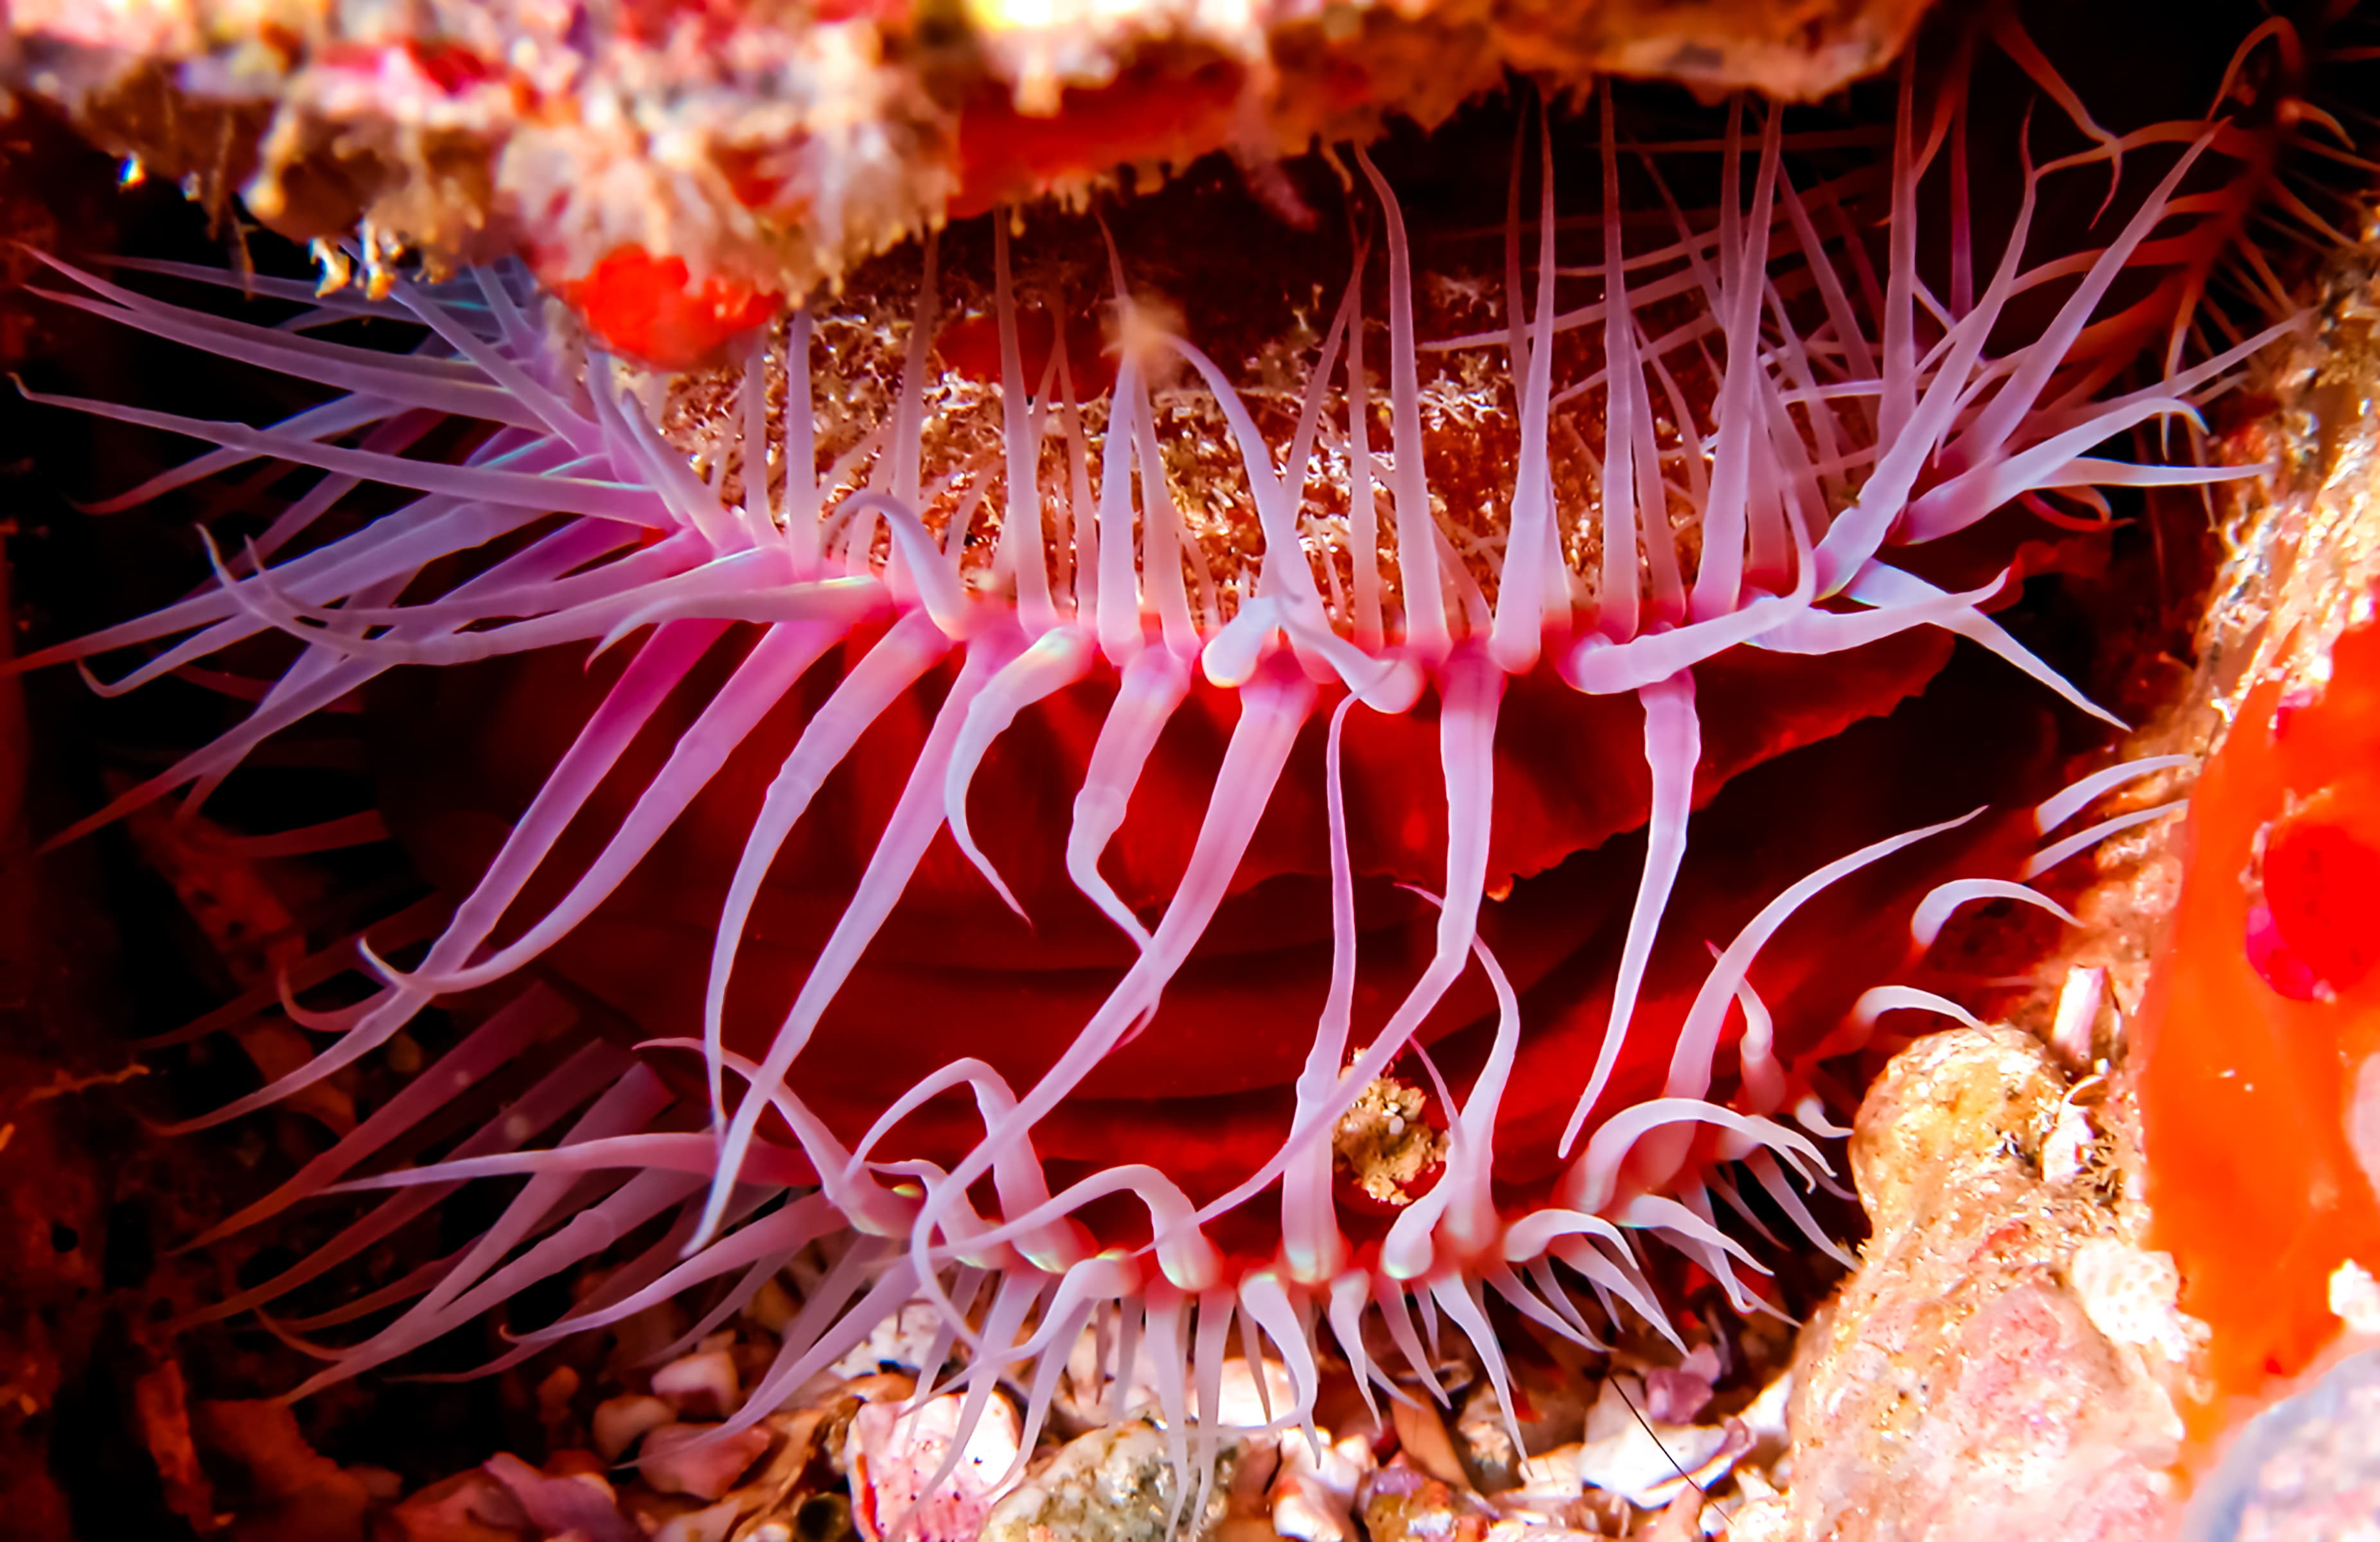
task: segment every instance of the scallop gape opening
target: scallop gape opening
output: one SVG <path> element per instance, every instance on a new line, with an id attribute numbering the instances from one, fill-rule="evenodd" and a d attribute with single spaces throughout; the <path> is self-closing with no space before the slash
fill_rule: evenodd
<path id="1" fill-rule="evenodd" d="M 45 324 L 71 342 L 28 374 L 45 475 L 88 499 L 19 575 L 34 625 L 13 672 L 75 663 L 112 699 L 86 707 L 36 677 L 55 791 L 36 806 L 48 864 L 92 862 L 212 942 L 128 918 L 123 945 L 175 979 L 131 1014 L 173 1152 L 241 1153 L 237 1178 L 187 1211 L 155 1342 L 214 1344 L 233 1395 L 295 1394 L 355 1441 L 390 1409 L 467 1408 L 452 1439 L 490 1453 L 488 1388 L 536 1384 L 551 1445 L 603 1362 L 701 1354 L 759 1311 L 693 1450 L 724 1451 L 905 1333 L 923 1386 L 959 1393 L 938 1487 L 990 1418 L 1011 1418 L 1009 1455 L 1145 1409 L 1164 1440 L 1172 1512 L 1207 1502 L 1225 1441 L 1378 1412 L 1481 1378 L 1520 1451 L 1531 1375 L 1667 1354 L 1756 1387 L 1863 1223 L 1838 1184 L 1843 1127 L 1886 1053 L 1937 1025 L 2025 1010 L 2100 841 L 2163 811 L 2137 795 L 2190 763 L 2118 747 L 2184 679 L 2226 485 L 2270 468 L 2225 450 L 2227 416 L 2264 351 L 2303 328 L 2268 227 L 2324 222 L 2325 37 L 2219 6 L 2183 30 L 2046 6 L 1938 16 L 1899 71 L 1805 107 L 1628 81 L 1509 89 L 1439 124 L 1276 162 L 1219 154 L 1064 207 L 1000 208 L 892 249 L 683 374 L 617 357 L 514 263 L 319 294 L 291 253 L 254 243 L 256 275 L 154 256 L 188 235 L 42 259 Z M 539 1527 L 552 1473 L 505 1490 Z"/>

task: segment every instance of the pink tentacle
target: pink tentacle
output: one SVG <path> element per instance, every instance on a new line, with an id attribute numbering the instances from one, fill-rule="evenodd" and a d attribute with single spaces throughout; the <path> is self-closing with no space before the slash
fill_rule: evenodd
<path id="1" fill-rule="evenodd" d="M 314 1158 L 262 1198 L 249 1204 L 192 1240 L 188 1247 L 201 1248 L 276 1214 L 303 1198 L 315 1194 L 510 1062 L 532 1043 L 577 1017 L 563 999 L 541 988 L 534 988 L 496 1013 L 324 1153 Z"/>
<path id="2" fill-rule="evenodd" d="M 713 939 L 705 998 L 703 1039 L 715 1127 L 725 1121 L 722 1079 L 724 1007 L 736 953 L 761 887 L 783 843 L 833 769 L 842 762 L 865 731 L 948 651 L 949 639 L 923 613 L 911 613 L 894 625 L 841 682 L 806 726 L 767 791 L 741 854 Z"/>
<path id="3" fill-rule="evenodd" d="M 1620 1320 L 1613 1302 L 1624 1303 L 1682 1354 L 1687 1347 L 1665 1310 L 1631 1259 L 1624 1267 L 1583 1236 L 1571 1236 L 1554 1245 L 1554 1252 L 1561 1260 L 1589 1281 L 1614 1323 Z M 1629 1257 L 1624 1243 L 1615 1242 L 1612 1246 L 1623 1257 Z"/>
<path id="4" fill-rule="evenodd" d="M 2113 835 L 2180 811 L 2188 806 L 2188 799 L 2180 799 L 2110 818 L 2040 850 L 2020 868 L 2020 878 L 2030 880 Z"/>
<path id="5" fill-rule="evenodd" d="M 1690 615 L 1698 622 L 1731 614 L 1738 607 L 1754 457 L 1767 443 L 1763 415 L 1755 409 L 1756 392 L 1773 388 L 1762 361 L 1758 333 L 1761 285 L 1780 147 L 1780 116 L 1773 107 L 1767 115 L 1749 229 L 1740 248 L 1730 234 L 1722 237 L 1722 254 L 1731 267 L 1725 294 L 1727 360 L 1715 411 L 1718 431 L 1710 492 L 1703 515 L 1702 557 L 1690 598 Z M 1737 158 L 1727 157 L 1729 188 L 1722 196 L 1722 219 L 1732 223 L 1739 215 L 1734 200 Z"/>
<path id="6" fill-rule="evenodd" d="M 589 1045 L 576 1053 L 454 1148 L 451 1158 L 461 1160 L 511 1150 L 540 1135 L 567 1113 L 616 1083 L 627 1068 L 620 1052 L 608 1045 Z M 195 1310 L 176 1320 L 177 1327 L 229 1318 L 286 1293 L 353 1257 L 431 1208 L 461 1185 L 460 1181 L 411 1187 L 381 1204 L 287 1269 L 257 1285 Z M 434 1273 L 403 1294 L 418 1293 L 436 1277 Z M 187 1245 L 190 1249 L 215 1239 L 212 1233 Z M 302 1330 L 310 1330 L 309 1323 L 293 1323 Z M 454 1260 L 441 1260 L 439 1269 Z"/>
<path id="7" fill-rule="evenodd" d="M 1090 637 L 1075 628 L 1052 626 L 1001 669 L 968 709 L 954 747 L 945 785 L 945 817 L 959 850 L 986 879 L 1012 912 L 1026 919 L 1026 912 L 978 845 L 970 828 L 966 806 L 968 790 L 978 768 L 994 742 L 1026 708 L 1079 681 L 1087 674 L 1095 653 Z"/>
<path id="8" fill-rule="evenodd" d="M 1254 1196 L 1318 1143 L 1402 1050 L 1468 965 L 1484 892 L 1493 797 L 1493 735 L 1506 678 L 1482 649 L 1458 650 L 1443 667 L 1440 755 L 1448 804 L 1449 839 L 1445 899 L 1440 908 L 1432 958 L 1376 1038 L 1338 1077 L 1328 1097 L 1312 1102 L 1301 1097 L 1291 1132 L 1267 1163 L 1227 1193 L 1199 1208 L 1200 1223 L 1227 1212 Z"/>
<path id="9" fill-rule="evenodd" d="M 478 1317 L 530 1284 L 602 1253 L 625 1233 L 695 1191 L 698 1180 L 674 1172 L 649 1172 L 632 1176 L 602 1202 L 577 1213 L 562 1227 L 479 1284 L 433 1311 L 419 1307 L 364 1343 L 343 1352 L 332 1366 L 306 1380 L 287 1395 L 296 1402 L 395 1358 Z"/>
<path id="10" fill-rule="evenodd" d="M 755 1425 L 777 1409 L 793 1390 L 842 1358 L 868 1336 L 877 1324 L 895 1316 L 916 1290 L 917 1282 L 905 1258 L 887 1255 L 880 1239 L 859 1239 L 820 1285 L 784 1333 L 777 1359 L 748 1394 L 743 1407 L 713 1430 L 708 1439 L 721 1440 Z M 871 1269 L 881 1271 L 859 1302 L 850 1305 L 850 1295 Z"/>
<path id="11" fill-rule="evenodd" d="M 1645 712 L 1645 757 L 1653 783 L 1645 865 L 1626 934 L 1607 1027 L 1593 1071 L 1567 1124 L 1558 1152 L 1566 1158 L 1609 1082 L 1624 1043 L 1658 929 L 1683 860 L 1695 771 L 1701 758 L 1700 722 L 1695 704 L 1694 676 L 1682 672 L 1638 692 Z"/>
<path id="12" fill-rule="evenodd" d="M 1436 519 L 1431 509 L 1424 465 L 1417 358 L 1415 346 L 1410 253 L 1401 208 L 1390 186 L 1359 146 L 1355 158 L 1381 203 L 1387 227 L 1390 262 L 1390 399 L 1393 512 L 1408 645 L 1422 660 L 1433 662 L 1445 657 L 1451 643 L 1440 589 Z"/>
<path id="13" fill-rule="evenodd" d="M 426 288 L 409 278 L 400 277 L 393 289 L 398 301 L 475 368 L 480 375 L 528 411 L 536 421 L 520 427 L 540 429 L 572 446 L 579 455 L 593 455 L 602 450 L 601 437 L 596 423 L 577 410 L 468 327 Z"/>
<path id="14" fill-rule="evenodd" d="M 897 903 L 929 844 L 943 826 L 942 798 L 949 763 L 961 726 L 974 700 L 1008 657 L 1002 649 L 979 643 L 970 650 L 920 749 L 900 796 L 853 895 L 808 975 L 761 1062 L 757 1084 L 765 1088 L 780 1085 L 822 1015 Z M 764 1100 L 754 1097 L 737 1108 L 721 1145 L 719 1170 L 698 1237 L 710 1237 L 754 1135 Z"/>
<path id="15" fill-rule="evenodd" d="M 601 1329 L 679 1297 L 692 1288 L 733 1270 L 773 1258 L 788 1257 L 807 1245 L 843 1231 L 844 1222 L 825 1195 L 816 1193 L 793 1199 L 773 1212 L 742 1227 L 646 1284 L 592 1310 L 575 1311 L 552 1325 L 518 1336 L 524 1349 L 537 1348 L 572 1334 Z"/>
<path id="16" fill-rule="evenodd" d="M 2076 708 L 2120 730 L 2130 726 L 2095 703 L 2009 635 L 1998 624 L 1971 605 L 1952 608 L 1933 623 L 1980 645 L 2046 687 Z M 1843 589 L 1848 597 L 1872 606 L 1917 605 L 1942 598 L 1943 591 L 1901 570 L 1871 560 Z"/>
<path id="17" fill-rule="evenodd" d="M 1070 879 L 1116 926 L 1145 949 L 1149 932 L 1099 870 L 1099 861 L 1125 818 L 1132 794 L 1163 730 L 1188 694 L 1189 664 L 1167 649 L 1143 651 L 1124 669 L 1119 691 L 1095 741 L 1083 784 L 1074 800 L 1064 859 Z"/>
<path id="18" fill-rule="evenodd" d="M 1912 1010 L 1933 1013 L 1979 1031 L 1985 1026 L 1961 1005 L 1934 992 L 1904 985 L 1886 985 L 1870 988 L 1855 1001 L 1850 1019 L 1863 1030 L 1872 1029 L 1876 1022 L 1887 1012 Z"/>
<path id="19" fill-rule="evenodd" d="M 1979 900 L 2006 899 L 2034 906 L 2052 914 L 2070 926 L 2080 926 L 2080 920 L 2062 905 L 2021 882 L 1984 878 L 1971 878 L 1947 881 L 1929 892 L 1912 912 L 1910 929 L 1913 944 L 1921 951 L 1931 948 L 1952 914 L 1961 905 Z M 2171 759 L 2187 760 L 2186 756 Z"/>
<path id="20" fill-rule="evenodd" d="M 1978 811 L 1875 842 L 1802 878 L 1767 904 L 1724 950 L 1703 984 L 1679 1032 L 1667 1087 L 1668 1096 L 1699 1098 L 1708 1087 L 1712 1054 L 1729 1002 L 1762 947 L 1803 905 L 1841 879 L 1912 844 L 1970 822 L 1983 811 Z"/>
<path id="21" fill-rule="evenodd" d="M 255 457 L 268 457 L 383 484 L 505 506 L 660 527 L 665 517 L 648 489 L 634 484 L 561 475 L 538 475 L 459 466 L 336 446 L 248 426 L 125 407 L 92 399 L 22 391 L 26 400 L 201 440 Z"/>
<path id="22" fill-rule="evenodd" d="M 1326 740 L 1326 806 L 1330 863 L 1332 951 L 1330 982 L 1315 1038 L 1295 1085 L 1298 1104 L 1324 1101 L 1336 1088 L 1352 1026 L 1357 941 L 1352 868 L 1348 848 L 1342 752 L 1344 722 L 1356 699 L 1351 695 L 1333 709 Z M 1330 1280 L 1345 1266 L 1346 1244 L 1337 1223 L 1332 1191 L 1334 1157 L 1329 1147 L 1319 1143 L 1285 1167 L 1282 1176 L 1282 1253 L 1294 1279 L 1308 1284 Z"/>
<path id="23" fill-rule="evenodd" d="M 840 637 L 836 628 L 806 625 L 774 629 L 765 635 L 674 745 L 668 761 L 640 795 L 601 855 L 565 895 L 516 939 L 476 963 L 442 968 L 427 964 L 414 974 L 395 976 L 393 982 L 442 994 L 477 988 L 513 974 L 570 931 L 611 894 L 674 823 L 759 722 Z"/>
<path id="24" fill-rule="evenodd" d="M 951 1182 L 921 1209 L 912 1238 L 913 1254 L 922 1258 L 947 1199 L 983 1174 L 1003 1145 L 1028 1130 L 1060 1102 L 1103 1057 L 1153 1012 L 1163 989 L 1196 943 L 1225 894 L 1313 702 L 1315 687 L 1300 674 L 1275 668 L 1248 686 L 1208 807 L 1178 891 L 1140 956 L 1076 1038 L 1008 1118 L 953 1170 Z M 1196 1217 L 1160 1224 L 1152 1245 L 1169 1277 L 1188 1287 L 1207 1284 L 1220 1261 L 1196 1228 Z"/>

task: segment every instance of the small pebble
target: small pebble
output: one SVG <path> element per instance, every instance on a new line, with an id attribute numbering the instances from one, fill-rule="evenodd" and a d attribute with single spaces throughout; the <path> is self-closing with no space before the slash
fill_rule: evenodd
<path id="1" fill-rule="evenodd" d="M 864 1542 L 899 1536 L 906 1542 L 974 1542 L 996 1500 L 1021 1476 L 1019 1422 L 1012 1406 L 997 1394 L 987 1402 L 965 1435 L 961 1457 L 949 1477 L 929 1492 L 928 1487 L 960 1441 L 966 1398 L 948 1393 L 916 1407 L 891 1400 L 868 1402 L 854 1414 L 844 1443 L 844 1460 L 851 1485 L 853 1519 Z"/>
<path id="2" fill-rule="evenodd" d="M 722 1499 L 769 1448 L 771 1438 L 764 1428 L 753 1427 L 716 1437 L 717 1425 L 702 1423 L 666 1424 L 647 1433 L 638 1463 L 646 1482 L 657 1490 L 714 1500 Z"/>
<path id="3" fill-rule="evenodd" d="M 596 1407 L 592 1419 L 592 1437 L 596 1450 L 608 1461 L 615 1460 L 649 1431 L 674 1421 L 675 1414 L 668 1402 L 650 1395 L 632 1394 L 606 1400 Z"/>
<path id="4" fill-rule="evenodd" d="M 656 1369 L 651 1378 L 652 1392 L 681 1414 L 721 1419 L 741 1405 L 739 1378 L 732 1354 L 725 1348 L 716 1348 L 686 1356 Z"/>

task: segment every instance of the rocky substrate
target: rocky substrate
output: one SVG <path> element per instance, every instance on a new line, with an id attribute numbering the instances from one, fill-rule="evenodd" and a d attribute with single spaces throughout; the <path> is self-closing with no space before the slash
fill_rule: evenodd
<path id="1" fill-rule="evenodd" d="M 1374 1413 L 1342 1375 L 1326 1392 L 1314 1430 L 1227 1438 L 1210 1476 L 1176 1463 L 1147 1363 L 1123 1388 L 1094 1376 L 1088 1334 L 1061 1382 L 1047 1434 L 1026 1452 L 1014 1388 L 1002 1387 L 970 1427 L 953 1366 L 920 1395 L 921 1354 L 932 1341 L 932 1308 L 922 1301 L 753 1427 L 721 1436 L 722 1419 L 742 1408 L 741 1382 L 766 1364 L 795 1298 L 772 1284 L 745 1317 L 690 1354 L 647 1370 L 635 1367 L 637 1347 L 675 1333 L 675 1309 L 659 1309 L 627 1327 L 595 1384 L 565 1366 L 536 1386 L 552 1447 L 536 1466 L 512 1453 L 373 1506 L 380 1533 L 409 1542 L 487 1542 L 492 1536 L 557 1540 L 575 1531 L 594 1542 L 826 1542 L 853 1534 L 868 1542 L 1159 1542 L 1169 1536 L 1240 1542 L 1278 1536 L 1302 1542 L 1423 1542 L 1718 1535 L 1781 1482 L 1790 1375 L 1761 1381 L 1741 1347 L 1702 1342 L 1682 1357 L 1615 1353 L 1598 1375 L 1559 1366 L 1515 1367 L 1516 1418 L 1509 1419 L 1485 1378 L 1459 1358 L 1442 1364 L 1443 1402 L 1415 1382 Z M 1293 1400 L 1288 1373 L 1277 1364 L 1227 1361 L 1215 1416 L 1224 1427 L 1260 1427 Z"/>

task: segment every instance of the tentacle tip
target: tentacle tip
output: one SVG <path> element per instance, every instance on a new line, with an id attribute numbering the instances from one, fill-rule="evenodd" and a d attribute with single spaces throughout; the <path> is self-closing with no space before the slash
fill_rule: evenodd
<path id="1" fill-rule="evenodd" d="M 1370 710 L 1386 715 L 1398 716 L 1407 713 L 1418 703 L 1427 683 L 1421 667 L 1410 659 L 1400 659 L 1388 663 L 1375 681 L 1354 694 Z"/>
<path id="2" fill-rule="evenodd" d="M 1536 617 L 1524 617 L 1520 625 L 1497 627 L 1490 638 L 1488 651 L 1493 662 L 1508 674 L 1515 676 L 1526 675 L 1537 666 L 1543 649 L 1542 627 Z"/>
<path id="3" fill-rule="evenodd" d="M 1030 929 L 1033 925 L 1032 918 L 972 835 L 963 807 L 953 803 L 946 811 L 946 822 L 963 855 L 1011 913 Z"/>
<path id="4" fill-rule="evenodd" d="M 2092 716 L 2107 724 L 2120 733 L 2129 734 L 2134 731 L 2134 725 L 2117 714 L 2086 698 L 2080 698 L 2081 705 Z"/>
<path id="5" fill-rule="evenodd" d="M 590 649 L 581 665 L 584 670 L 591 672 L 598 662 L 609 651 L 646 624 L 643 616 L 632 616 L 606 632 Z"/>
<path id="6" fill-rule="evenodd" d="M 1582 682 L 1588 665 L 1596 656 L 1619 645 L 1602 632 L 1590 630 L 1578 636 L 1560 660 L 1559 672 L 1565 682 L 1576 689 L 1585 690 L 1586 686 Z"/>
<path id="7" fill-rule="evenodd" d="M 164 1257 L 168 1259 L 183 1258 L 203 1250 L 220 1239 L 223 1230 L 219 1226 L 200 1232 L 180 1243 L 170 1245 L 164 1251 Z M 150 1128 L 155 1131 L 162 1136 L 169 1136 L 176 1131 L 176 1126 L 149 1124 Z M 204 1316 L 203 1309 L 192 1316 Z"/>
<path id="8" fill-rule="evenodd" d="M 1254 678 L 1274 629 L 1265 626 L 1255 639 L 1247 642 L 1227 631 L 1209 642 L 1200 654 L 1200 670 L 1209 684 L 1225 691 L 1237 691 Z"/>
<path id="9" fill-rule="evenodd" d="M 377 976 L 390 988 L 402 989 L 409 977 L 383 959 L 376 951 L 368 936 L 358 935 L 355 946 L 358 961 L 370 973 Z"/>

